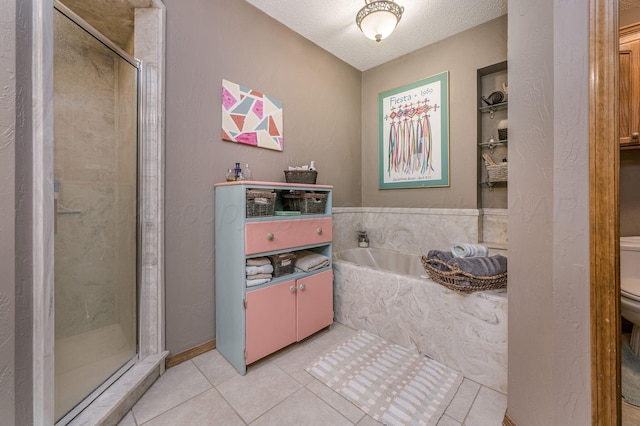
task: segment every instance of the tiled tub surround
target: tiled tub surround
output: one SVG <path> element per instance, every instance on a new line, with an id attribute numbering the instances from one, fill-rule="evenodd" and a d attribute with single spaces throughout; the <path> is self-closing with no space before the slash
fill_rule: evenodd
<path id="1" fill-rule="evenodd" d="M 425 274 L 418 255 L 375 249 L 352 249 L 336 253 L 334 261 L 334 300 L 335 320 L 352 328 L 367 330 L 393 342 L 409 348 L 413 347 L 443 363 L 462 372 L 464 376 L 500 392 L 507 393 L 507 300 L 506 289 L 462 294 L 449 289 L 421 276 Z"/>
<path id="2" fill-rule="evenodd" d="M 480 214 L 481 232 L 480 241 L 492 248 L 506 248 L 508 240 L 507 237 L 507 221 L 508 217 L 507 213 L 508 209 L 481 209 Z"/>
<path id="3" fill-rule="evenodd" d="M 334 252 L 357 247 L 357 230 L 364 230 L 368 232 L 371 247 L 381 248 L 408 253 L 418 253 L 432 249 L 449 249 L 454 242 L 467 242 L 474 243 L 478 242 L 478 231 L 480 214 L 478 209 L 450 209 L 404 208 L 355 207 L 333 208 L 334 228 Z"/>

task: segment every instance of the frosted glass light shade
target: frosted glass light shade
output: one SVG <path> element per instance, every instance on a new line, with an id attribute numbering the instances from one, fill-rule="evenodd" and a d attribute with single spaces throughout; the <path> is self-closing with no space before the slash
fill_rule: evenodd
<path id="1" fill-rule="evenodd" d="M 387 0 L 376 1 L 372 0 L 365 0 L 365 5 L 358 13 L 356 17 L 356 23 L 366 37 L 378 42 L 387 37 L 393 32 L 402 15 L 404 8 L 391 1 Z"/>

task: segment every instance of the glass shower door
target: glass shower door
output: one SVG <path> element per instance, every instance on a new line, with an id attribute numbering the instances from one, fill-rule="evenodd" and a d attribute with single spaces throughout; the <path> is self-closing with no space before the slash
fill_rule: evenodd
<path id="1" fill-rule="evenodd" d="M 54 170 L 55 236 L 55 417 L 58 422 L 124 366 L 136 357 L 137 349 L 137 100 L 138 69 L 56 9 L 54 15 Z"/>

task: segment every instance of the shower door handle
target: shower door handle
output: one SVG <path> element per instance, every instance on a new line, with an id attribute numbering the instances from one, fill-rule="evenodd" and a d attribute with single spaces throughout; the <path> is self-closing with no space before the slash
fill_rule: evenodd
<path id="1" fill-rule="evenodd" d="M 57 215 L 58 209 L 58 205 L 57 207 L 58 202 L 57 198 L 54 198 L 53 202 L 54 218 L 54 235 L 58 234 L 57 233 L 57 219 L 58 213 Z"/>

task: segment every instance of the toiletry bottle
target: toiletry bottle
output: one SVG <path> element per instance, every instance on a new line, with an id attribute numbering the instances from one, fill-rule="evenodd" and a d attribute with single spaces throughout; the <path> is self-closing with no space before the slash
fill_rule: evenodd
<path id="1" fill-rule="evenodd" d="M 251 180 L 252 178 L 252 174 L 250 169 L 248 163 L 246 163 L 245 168 L 242 173 L 244 177 L 245 180 Z"/>
<path id="2" fill-rule="evenodd" d="M 366 231 L 358 231 L 358 246 L 361 248 L 365 248 L 369 247 L 369 240 Z"/>
<path id="3" fill-rule="evenodd" d="M 235 180 L 242 180 L 241 178 L 241 174 L 242 170 L 240 167 L 240 163 L 236 162 L 238 163 L 235 163 L 235 170 L 234 168 L 235 176 Z"/>
<path id="4" fill-rule="evenodd" d="M 311 161 L 308 170 L 313 171 L 315 171 L 316 170 L 315 165 L 315 161 Z"/>

